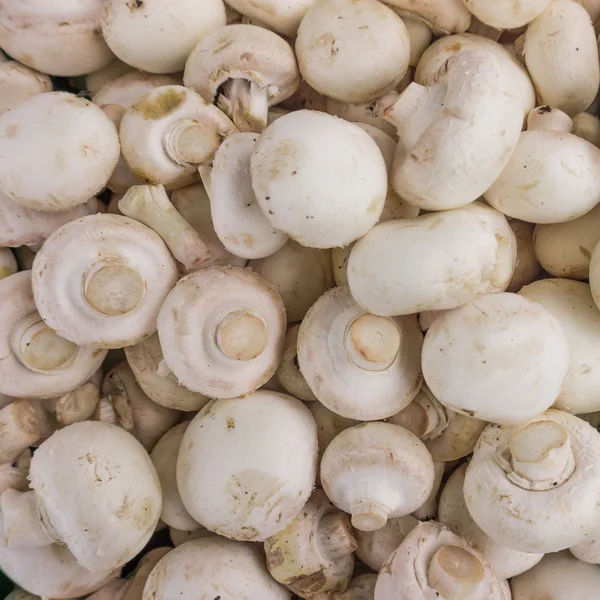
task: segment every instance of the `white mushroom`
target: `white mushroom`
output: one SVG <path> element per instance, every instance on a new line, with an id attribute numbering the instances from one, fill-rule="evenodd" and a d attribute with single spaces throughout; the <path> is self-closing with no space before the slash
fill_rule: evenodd
<path id="1" fill-rule="evenodd" d="M 44 406 L 56 419 L 59 426 L 66 426 L 74 423 L 91 419 L 95 412 L 100 399 L 100 392 L 99 385 L 92 381 L 88 381 L 81 386 L 60 397 L 49 399 L 44 402 Z"/>
<path id="2" fill-rule="evenodd" d="M 446 463 L 442 462 L 434 462 L 434 482 L 430 494 L 423 504 L 411 514 L 421 521 L 428 521 L 437 518 L 438 510 L 438 502 L 439 492 L 446 469 Z"/>
<path id="3" fill-rule="evenodd" d="M 391 318 L 375 316 L 362 309 L 353 299 L 348 287 L 333 289 L 322 296 L 311 308 L 301 324 L 298 339 L 298 360 L 300 369 L 316 398 L 329 409 L 344 417 L 364 421 L 374 421 L 393 415 L 410 403 L 416 395 L 422 383 L 420 361 L 422 335 L 415 316 Z"/>
<path id="4" fill-rule="evenodd" d="M 185 531 L 169 528 L 170 539 L 174 547 L 177 547 L 185 543 L 194 539 L 201 539 L 207 537 L 215 537 L 218 535 L 201 526 L 194 531 Z"/>
<path id="5" fill-rule="evenodd" d="M 17 458 L 12 464 L 9 463 L 0 465 L 0 494 L 9 489 L 13 489 L 24 492 L 29 489 L 29 484 L 28 477 L 31 458 L 31 450 L 27 449 L 21 454 Z"/>
<path id="6" fill-rule="evenodd" d="M 473 519 L 481 529 L 497 543 L 522 552 L 555 552 L 577 544 L 593 531 L 597 523 L 597 501 L 600 490 L 600 466 L 596 458 L 600 449 L 600 434 L 582 419 L 561 411 L 550 410 L 523 426 L 502 427 L 497 425 L 489 425 L 481 435 L 465 477 L 464 492 L 467 508 Z"/>
<path id="7" fill-rule="evenodd" d="M 551 4 L 552 0 L 528 0 L 516 4 L 510 0 L 502 0 L 491 3 L 484 0 L 462 0 L 471 13 L 484 23 L 498 29 L 515 29 L 528 24 L 541 14 Z"/>
<path id="8" fill-rule="evenodd" d="M 285 395 L 267 391 L 258 391 L 244 399 L 217 400 L 211 402 L 201 410 L 189 426 L 182 441 L 177 462 L 177 483 L 184 505 L 193 518 L 208 529 L 226 537 L 247 541 L 262 541 L 287 527 L 299 513 L 311 494 L 315 479 L 317 466 L 317 436 L 315 423 L 308 409 L 299 401 Z"/>
<path id="9" fill-rule="evenodd" d="M 353 578 L 345 592 L 336 594 L 332 596 L 332 600 L 374 600 L 374 593 L 377 576 L 374 574 L 367 573 L 367 574 L 358 575 Z"/>
<path id="10" fill-rule="evenodd" d="M 573 117 L 573 125 L 571 133 L 590 142 L 596 147 L 600 147 L 600 119 L 594 115 L 583 112 Z"/>
<path id="11" fill-rule="evenodd" d="M 517 243 L 517 259 L 514 273 L 506 291 L 511 292 L 518 292 L 523 286 L 532 282 L 540 273 L 542 268 L 536 256 L 534 246 L 534 237 L 535 225 L 516 219 L 510 219 L 509 224 L 515 235 Z"/>
<path id="12" fill-rule="evenodd" d="M 3 279 L 9 276 L 15 274 L 19 270 L 16 258 L 12 251 L 8 248 L 0 248 L 0 279 Z"/>
<path id="13" fill-rule="evenodd" d="M 33 96 L 46 92 L 52 91 L 52 82 L 49 76 L 30 69 L 30 68 L 15 61 L 7 61 L 0 64 L 0 115 L 6 111 L 13 108 L 23 101 Z"/>
<path id="14" fill-rule="evenodd" d="M 353 528 L 364 531 L 372 531 L 382 528 L 389 518 L 406 516 L 421 506 L 431 493 L 434 480 L 434 467 L 430 454 L 419 439 L 404 428 L 386 423 L 375 422 L 362 424 L 347 429 L 338 435 L 326 449 L 321 464 L 321 478 L 324 490 L 332 502 L 341 509 L 351 514 Z"/>
<path id="15" fill-rule="evenodd" d="M 423 346 L 422 365 L 426 383 L 436 398 L 450 409 L 484 420 L 507 425 L 523 423 L 540 414 L 552 405 L 558 397 L 569 368 L 569 345 L 558 320 L 542 306 L 516 294 L 499 293 L 481 295 L 460 307 L 446 311 L 439 315 L 427 332 Z"/>
<path id="16" fill-rule="evenodd" d="M 409 66 L 416 67 L 423 54 L 431 43 L 432 37 L 432 32 L 430 27 L 420 19 L 409 17 L 403 17 L 403 21 L 406 27 L 408 33 L 410 45 L 410 53 Z"/>
<path id="17" fill-rule="evenodd" d="M 348 516 L 335 508 L 328 500 L 324 492 L 317 489 L 297 517 L 283 530 L 265 540 L 264 547 L 268 570 L 275 580 L 284 585 L 301 598 L 312 598 L 320 594 L 339 592 L 344 591 L 349 585 L 354 569 L 354 553 L 356 542 Z"/>
<path id="18" fill-rule="evenodd" d="M 43 411 L 37 410 L 34 401 L 26 399 L 21 399 L 13 402 L 0 409 L 0 464 L 4 465 L 13 463 L 24 452 L 43 437 L 48 424 Z"/>
<path id="19" fill-rule="evenodd" d="M 136 343 L 154 332 L 159 309 L 178 277 L 176 264 L 164 243 L 156 233 L 144 225 L 126 217 L 108 214 L 98 214 L 73 221 L 56 230 L 48 239 L 35 258 L 33 276 L 34 297 L 41 316 L 60 335 L 76 343 L 106 348 L 118 348 Z"/>
<path id="20" fill-rule="evenodd" d="M 569 548 L 571 554 L 581 561 L 592 564 L 600 564 L 600 530 L 598 526 L 596 526 L 592 533 L 586 537 L 585 537 L 583 541 Z"/>
<path id="21" fill-rule="evenodd" d="M 300 369 L 298 358 L 298 351 L 297 344 L 300 325 L 296 324 L 288 327 L 284 342 L 284 349 L 281 361 L 276 373 L 276 377 L 280 385 L 287 393 L 296 398 L 305 402 L 313 402 L 317 400 L 314 394 L 308 385 Z M 321 450 L 321 442 L 319 446 Z"/>
<path id="22" fill-rule="evenodd" d="M 210 31 L 226 24 L 226 15 L 223 0 L 204 0 L 200 6 L 195 0 L 179 0 L 176 5 L 150 0 L 106 0 L 101 22 L 104 39 L 115 55 L 123 61 L 141 70 L 153 73 L 170 73 L 182 70 L 186 59 L 198 41 Z"/>
<path id="23" fill-rule="evenodd" d="M 330 248 L 348 244 L 369 231 L 380 217 L 387 193 L 387 175 L 385 162 L 375 142 L 357 126 L 326 114 L 303 110 L 284 116 L 272 123 L 262 135 L 254 150 L 251 161 L 252 186 L 259 204 L 272 225 L 305 246 L 319 248 Z"/>
<path id="24" fill-rule="evenodd" d="M 93 97 L 106 84 L 119 78 L 129 72 L 135 71 L 134 67 L 123 62 L 116 58 L 115 58 L 105 66 L 97 70 L 87 74 L 85 77 L 85 88 Z"/>
<path id="25" fill-rule="evenodd" d="M 405 17 L 417 18 L 427 23 L 436 35 L 446 35 L 450 33 L 462 32 L 467 30 L 471 21 L 471 15 L 461 0 L 438 0 L 434 3 L 424 0 L 385 0 L 385 3 L 393 7 L 400 16 Z"/>
<path id="26" fill-rule="evenodd" d="M 117 163 L 119 155 L 119 139 L 114 125 L 101 109 L 84 99 L 64 92 L 50 92 L 31 97 L 0 117 L 0 190 L 14 201 L 34 210 L 57 211 L 67 210 L 85 202 L 104 187 Z"/>

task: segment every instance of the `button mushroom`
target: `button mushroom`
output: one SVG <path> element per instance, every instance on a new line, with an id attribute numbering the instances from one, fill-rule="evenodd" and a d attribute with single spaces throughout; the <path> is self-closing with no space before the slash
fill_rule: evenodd
<path id="1" fill-rule="evenodd" d="M 552 0 L 529 0 L 515 4 L 510 0 L 502 0 L 490 3 L 485 0 L 462 0 L 471 13 L 484 23 L 498 29 L 516 29 L 528 24 L 540 15 L 551 4 Z"/>
<path id="2" fill-rule="evenodd" d="M 450 33 L 454 33 L 466 31 L 469 27 L 471 20 L 471 15 L 464 5 L 460 0 L 438 0 L 434 3 L 421 0 L 417 1 L 413 0 L 385 0 L 385 3 L 393 7 L 400 16 L 405 17 L 417 18 L 428 24 L 436 35 L 446 35 Z"/>
<path id="3" fill-rule="evenodd" d="M 535 254 L 534 243 L 534 225 L 517 219 L 510 219 L 509 224 L 515 235 L 517 243 L 517 259 L 514 273 L 512 278 L 506 291 L 511 292 L 517 292 L 524 286 L 530 283 L 539 275 L 542 268 Z"/>
<path id="4" fill-rule="evenodd" d="M 333 595 L 332 600 L 374 600 L 374 593 L 377 575 L 368 573 L 370 574 L 366 574 L 358 575 L 354 577 L 346 591 L 340 594 Z"/>
<path id="5" fill-rule="evenodd" d="M 134 67 L 123 62 L 116 58 L 106 65 L 106 66 L 87 74 L 85 78 L 83 87 L 93 96 L 106 84 L 119 78 L 129 72 L 135 71 Z"/>
<path id="6" fill-rule="evenodd" d="M 13 108 L 23 101 L 33 96 L 46 92 L 52 91 L 52 80 L 46 75 L 38 72 L 15 61 L 7 61 L 0 64 L 0 115 L 6 111 Z"/>
<path id="7" fill-rule="evenodd" d="M 194 539 L 201 539 L 207 537 L 215 537 L 218 535 L 201 526 L 194 531 L 185 531 L 169 528 L 170 539 L 174 547 L 177 547 L 185 543 Z"/>
<path id="8" fill-rule="evenodd" d="M 284 342 L 284 349 L 282 359 L 276 373 L 277 380 L 283 389 L 288 393 L 294 397 L 305 402 L 315 402 L 317 399 L 308 385 L 299 367 L 297 343 L 300 326 L 300 324 L 288 326 Z M 319 447 L 321 450 L 321 442 L 319 442 Z"/>

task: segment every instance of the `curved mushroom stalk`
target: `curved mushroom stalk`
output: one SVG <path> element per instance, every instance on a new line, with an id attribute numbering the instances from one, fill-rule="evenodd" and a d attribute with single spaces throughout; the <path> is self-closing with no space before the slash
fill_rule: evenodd
<path id="1" fill-rule="evenodd" d="M 596 501 L 600 492 L 600 467 L 593 457 L 600 451 L 600 434 L 583 420 L 562 411 L 550 410 L 523 426 L 504 427 L 490 425 L 483 431 L 465 476 L 464 493 L 467 508 L 476 524 L 497 543 L 522 552 L 555 552 L 576 545 L 595 529 L 597 518 Z M 548 522 L 554 523 L 552 528 L 547 527 Z"/>
<path id="2" fill-rule="evenodd" d="M 305 402 L 315 402 L 317 399 L 305 379 L 300 369 L 298 358 L 298 352 L 297 343 L 300 325 L 296 324 L 288 327 L 284 342 L 284 349 L 282 359 L 276 373 L 276 377 L 282 388 L 292 396 Z M 318 446 L 321 448 L 321 441 Z"/>
<path id="3" fill-rule="evenodd" d="M 126 584 L 115 600 L 142 600 L 143 594 L 146 583 L 151 573 L 156 566 L 173 548 L 168 547 L 159 547 L 151 550 L 141 558 L 132 576 L 127 580 Z"/>
<path id="4" fill-rule="evenodd" d="M 317 490 L 293 522 L 284 530 L 267 539 L 264 544 L 268 569 L 274 579 L 302 598 L 312 598 L 317 595 L 344 591 L 349 585 L 354 569 L 354 553 L 356 543 L 348 516 L 335 508 L 321 490 Z"/>
<path id="5" fill-rule="evenodd" d="M 542 14 L 553 0 L 533 0 L 515 5 L 511 0 L 501 0 L 491 4 L 483 0 L 462 0 L 470 12 L 482 22 L 499 30 L 508 29 L 515 29 L 524 26 L 528 24 Z"/>
<path id="6" fill-rule="evenodd" d="M 13 108 L 23 101 L 33 96 L 46 92 L 52 91 L 52 81 L 48 76 L 33 70 L 15 61 L 7 61 L 0 64 L 0 115 L 6 111 Z"/>
<path id="7" fill-rule="evenodd" d="M 265 384 L 275 372 L 281 359 L 286 326 L 285 310 L 281 298 L 267 282 L 251 271 L 232 267 L 211 267 L 193 273 L 182 279 L 163 303 L 158 319 L 158 332 L 166 364 L 181 384 L 187 388 L 210 397 L 232 398 L 250 393 Z M 187 335 L 189 331 L 202 332 L 199 337 Z"/>
<path id="8" fill-rule="evenodd" d="M 591 143 L 596 147 L 600 147 L 600 119 L 594 115 L 583 112 L 573 117 L 573 127 L 571 133 Z"/>
<path id="9" fill-rule="evenodd" d="M 169 528 L 169 533 L 170 539 L 174 547 L 177 547 L 189 541 L 196 539 L 201 539 L 207 537 L 217 536 L 218 535 L 201 526 L 200 525 L 199 529 L 192 531 L 185 531 Z"/>
<path id="10" fill-rule="evenodd" d="M 374 600 L 374 595 L 377 575 L 373 574 L 362 574 L 353 578 L 345 592 L 335 594 L 331 596 L 332 600 Z"/>
<path id="11" fill-rule="evenodd" d="M 328 408 L 341 416 L 362 421 L 375 421 L 391 416 L 409 404 L 417 394 L 422 382 L 420 360 L 422 337 L 415 316 L 393 318 L 379 317 L 364 310 L 353 300 L 348 287 L 334 289 L 324 294 L 311 308 L 301 324 L 298 337 L 298 361 L 300 370 L 317 399 Z"/>
<path id="12" fill-rule="evenodd" d="M 194 91 L 178 85 L 170 85 L 156 88 L 127 110 L 121 119 L 120 128 L 121 149 L 125 160 L 133 173 L 146 183 L 165 185 L 194 172 L 198 165 L 210 162 L 223 139 L 237 130 L 229 118 L 216 107 L 208 103 Z"/>
<path id="13" fill-rule="evenodd" d="M 105 85 L 120 78 L 121 76 L 133 71 L 135 71 L 135 68 L 116 58 L 115 58 L 105 66 L 93 72 L 88 73 L 85 77 L 84 85 L 82 87 L 90 93 L 92 97 Z"/>
<path id="14" fill-rule="evenodd" d="M 506 291 L 513 292 L 518 292 L 522 287 L 531 283 L 540 273 L 542 268 L 535 254 L 534 241 L 535 228 L 534 224 L 514 219 L 510 219 L 509 224 L 515 235 L 517 243 L 517 258 L 515 270 Z"/>
<path id="15" fill-rule="evenodd" d="M 0 279 L 4 279 L 4 278 L 14 274 L 19 270 L 16 258 L 10 248 L 0 248 Z"/>
<path id="16" fill-rule="evenodd" d="M 420 3 L 416 3 L 412 0 L 386 0 L 386 4 L 390 5 L 402 18 L 406 17 L 419 19 L 425 22 L 433 31 L 435 36 L 447 35 L 451 33 L 463 32 L 468 29 L 471 21 L 471 15 L 461 0 L 440 0 L 433 4 L 426 2 Z"/>
<path id="17" fill-rule="evenodd" d="M 324 491 L 335 505 L 352 515 L 352 524 L 355 529 L 363 531 L 372 531 L 382 528 L 389 518 L 406 516 L 419 508 L 430 495 L 434 481 L 434 466 L 430 454 L 422 443 L 409 431 L 392 424 L 375 422 L 358 425 L 345 430 L 334 439 L 325 451 L 321 465 L 321 478 Z"/>
<path id="18" fill-rule="evenodd" d="M 412 514 L 421 521 L 428 521 L 436 518 L 438 514 L 438 495 L 442 482 L 445 471 L 446 463 L 444 462 L 434 462 L 434 481 L 431 493 L 424 503 L 416 510 Z"/>
<path id="19" fill-rule="evenodd" d="M 3 542 L 9 549 L 22 550 L 46 547 L 53 544 L 57 541 L 44 526 L 37 508 L 36 495 L 34 491 L 20 491 L 13 489 L 7 489 L 0 496 L 0 514 L 2 518 Z"/>
<path id="20" fill-rule="evenodd" d="M 285 40 L 267 29 L 253 25 L 235 24 L 213 30 L 202 38 L 187 59 L 184 76 L 184 85 L 198 92 L 207 102 L 215 103 L 233 122 L 240 131 L 261 133 L 266 127 L 269 107 L 278 104 L 292 95 L 298 87 L 300 78 L 293 49 Z"/>
<path id="21" fill-rule="evenodd" d="M 62 336 L 72 342 L 98 348 L 120 348 L 136 343 L 156 331 L 156 319 L 161 305 L 178 278 L 177 266 L 167 247 L 155 232 L 141 223 L 123 216 L 108 214 L 98 214 L 73 221 L 55 231 L 37 254 L 34 262 L 33 283 L 35 300 L 42 318 Z"/>
<path id="22" fill-rule="evenodd" d="M 90 381 L 70 392 L 58 398 L 53 399 L 49 399 L 44 402 L 45 407 L 50 413 L 54 415 L 59 425 L 64 426 L 91 419 L 95 412 L 100 399 L 100 390 L 98 385 Z"/>
<path id="23" fill-rule="evenodd" d="M 504 585 L 491 568 L 485 564 L 478 553 L 464 540 L 437 522 L 420 523 L 411 531 L 396 550 L 392 553 L 383 566 L 378 577 L 375 589 L 375 600 L 424 600 L 439 596 L 445 600 L 506 600 Z"/>
<path id="24" fill-rule="evenodd" d="M 28 477 L 31 458 L 31 451 L 27 449 L 17 457 L 17 459 L 11 463 L 0 464 L 0 495 L 7 489 L 12 489 L 24 492 L 29 489 L 29 484 Z"/>

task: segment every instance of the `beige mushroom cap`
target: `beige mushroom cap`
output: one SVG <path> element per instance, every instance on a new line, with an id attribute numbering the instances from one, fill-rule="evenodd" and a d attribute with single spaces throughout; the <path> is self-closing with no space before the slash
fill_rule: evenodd
<path id="1" fill-rule="evenodd" d="M 515 29 L 528 24 L 541 14 L 550 4 L 553 0 L 528 0 L 516 4 L 510 0 L 496 0 L 491 3 L 485 0 L 462 0 L 471 13 L 477 17 L 481 22 L 498 29 Z"/>
<path id="2" fill-rule="evenodd" d="M 471 22 L 471 15 L 461 0 L 436 0 L 436 2 L 430 2 L 423 0 L 386 0 L 385 3 L 391 6 L 402 16 L 408 16 L 421 19 L 430 26 L 436 35 L 446 35 L 450 33 L 464 32 L 468 29 Z"/>
<path id="3" fill-rule="evenodd" d="M 277 370 L 276 375 L 277 380 L 283 389 L 288 393 L 294 397 L 305 402 L 315 402 L 317 399 L 307 383 L 299 367 L 297 342 L 300 328 L 300 324 L 295 324 L 288 327 L 284 342 L 284 349 L 281 362 Z"/>
<path id="4" fill-rule="evenodd" d="M 0 64 L 0 115 L 9 109 L 13 108 L 23 101 L 33 96 L 52 90 L 52 82 L 49 76 L 38 72 L 15 61 L 7 61 Z"/>

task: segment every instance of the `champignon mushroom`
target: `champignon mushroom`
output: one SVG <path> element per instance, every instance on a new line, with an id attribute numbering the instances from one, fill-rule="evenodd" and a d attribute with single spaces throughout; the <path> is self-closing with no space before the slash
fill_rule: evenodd
<path id="1" fill-rule="evenodd" d="M 292 396 L 305 402 L 315 402 L 317 399 L 308 385 L 299 367 L 297 343 L 300 325 L 296 324 L 288 327 L 284 342 L 284 349 L 282 359 L 276 373 L 277 379 L 283 389 Z M 321 449 L 321 442 L 319 446 Z"/>
<path id="2" fill-rule="evenodd" d="M 517 256 L 516 238 L 506 219 L 487 205 L 477 202 L 455 210 L 423 215 L 410 219 L 398 219 L 378 224 L 352 248 L 348 264 L 348 280 L 351 293 L 361 306 L 373 313 L 384 316 L 405 315 L 430 310 L 438 310 L 456 307 L 475 297 L 478 293 L 502 291 L 507 287 L 513 274 Z M 417 264 L 414 259 L 414 255 L 420 257 Z"/>
<path id="3" fill-rule="evenodd" d="M 177 462 L 177 484 L 185 507 L 194 519 L 208 529 L 226 537 L 247 541 L 262 541 L 287 527 L 300 512 L 311 494 L 315 479 L 317 466 L 317 435 L 315 422 L 309 411 L 300 401 L 285 395 L 267 391 L 258 391 L 244 399 L 240 398 L 212 401 L 201 410 L 188 427 L 181 444 Z"/>
<path id="4" fill-rule="evenodd" d="M 194 172 L 199 164 L 206 163 L 212 159 L 223 138 L 237 130 L 226 115 L 195 92 L 182 86 L 171 85 L 155 88 L 125 112 L 121 120 L 119 132 L 123 156 L 132 173 L 146 183 L 166 185 Z"/>
<path id="5" fill-rule="evenodd" d="M 18 265 L 15 256 L 12 251 L 8 248 L 0 248 L 0 280 L 14 274 L 18 271 Z"/>
<path id="6" fill-rule="evenodd" d="M 127 0 L 106 0 L 101 22 L 104 39 L 116 56 L 126 63 L 144 71 L 155 73 L 171 73 L 183 70 L 186 59 L 198 41 L 210 31 L 226 24 L 226 15 L 223 0 L 204 0 L 201 6 L 194 0 L 179 0 L 176 5 L 150 0 L 137 0 L 133 3 Z"/>
<path id="7" fill-rule="evenodd" d="M 53 415 L 60 426 L 66 426 L 78 422 L 90 420 L 94 414 L 100 399 L 100 390 L 98 385 L 94 382 L 88 381 L 81 386 L 60 397 L 46 400 L 44 404 L 45 409 Z"/>
<path id="8" fill-rule="evenodd" d="M 119 139 L 114 125 L 102 110 L 83 98 L 64 92 L 48 92 L 29 98 L 0 117 L 0 190 L 12 200 L 32 209 L 48 211 L 60 211 L 70 209 L 85 202 L 104 187 L 117 163 L 119 155 Z"/>
<path id="9" fill-rule="evenodd" d="M 38 410 L 33 400 L 21 399 L 12 402 L 0 409 L 0 464 L 4 465 L 13 463 L 25 451 L 32 445 L 41 440 L 48 427 L 48 420 L 42 410 Z"/>
<path id="10" fill-rule="evenodd" d="M 463 32 L 468 29 L 471 21 L 471 15 L 464 5 L 460 0 L 437 0 L 433 3 L 427 1 L 403 0 L 385 0 L 385 3 L 391 6 L 402 17 L 418 18 L 428 24 L 436 36 L 445 35 L 452 33 Z"/>
<path id="11" fill-rule="evenodd" d="M 509 224 L 515 235 L 517 243 L 517 258 L 515 270 L 506 291 L 511 292 L 517 292 L 524 286 L 532 282 L 540 273 L 542 268 L 536 256 L 534 246 L 534 237 L 535 225 L 516 219 L 510 219 Z"/>
<path id="12" fill-rule="evenodd" d="M 349 586 L 345 592 L 336 594 L 332 596 L 332 600 L 374 600 L 374 593 L 377 577 L 375 574 L 367 573 L 366 574 L 358 575 L 352 579 Z"/>
<path id="13" fill-rule="evenodd" d="M 49 76 L 45 75 L 15 61 L 7 61 L 0 64 L 0 115 L 6 111 L 13 108 L 23 101 L 33 96 L 46 92 L 52 91 L 52 82 Z"/>
<path id="14" fill-rule="evenodd" d="M 421 521 L 428 521 L 437 518 L 438 510 L 438 502 L 439 492 L 442 482 L 443 477 L 446 471 L 446 463 L 442 462 L 434 462 L 434 482 L 430 494 L 423 504 L 411 514 Z"/>
<path id="15" fill-rule="evenodd" d="M 319 248 L 329 248 L 346 245 L 368 232 L 380 218 L 387 192 L 387 175 L 385 162 L 376 144 L 368 134 L 355 125 L 324 113 L 302 110 L 280 117 L 266 129 L 255 147 L 251 160 L 252 185 L 258 202 L 272 226 L 284 232 L 304 246 Z"/>
<path id="16" fill-rule="evenodd" d="M 551 4 L 552 0 L 529 0 L 515 5 L 511 0 L 502 0 L 490 3 L 485 0 L 462 0 L 471 13 L 484 23 L 498 29 L 515 29 L 528 24 L 541 14 Z"/>
<path id="17" fill-rule="evenodd" d="M 64 338 L 78 344 L 104 348 L 119 348 L 136 343 L 154 332 L 159 308 L 178 279 L 177 267 L 165 244 L 155 232 L 141 223 L 123 216 L 108 214 L 97 214 L 70 222 L 53 232 L 35 258 L 32 280 L 36 305 L 44 321 Z"/>
<path id="18" fill-rule="evenodd" d="M 578 560 L 592 564 L 600 564 L 600 530 L 597 525 L 592 533 L 593 534 L 587 536 L 583 541 L 569 548 L 569 550 Z"/>
<path id="19" fill-rule="evenodd" d="M 406 27 L 408 33 L 410 48 L 409 66 L 415 68 L 423 54 L 431 43 L 432 37 L 432 32 L 430 27 L 420 19 L 409 17 L 403 17 L 403 21 Z"/>
<path id="20" fill-rule="evenodd" d="M 508 600 L 502 582 L 488 565 L 484 563 L 481 556 L 464 540 L 439 523 L 430 522 L 418 524 L 404 539 L 400 545 L 389 557 L 380 571 L 375 588 L 375 600 L 425 600 L 431 598 L 442 598 L 446 600 Z"/>
<path id="21" fill-rule="evenodd" d="M 412 316 L 399 317 L 394 319 L 376 316 L 362 309 L 352 298 L 348 287 L 333 289 L 322 296 L 311 308 L 301 324 L 298 339 L 298 360 L 300 369 L 316 398 L 328 408 L 344 417 L 364 421 L 373 421 L 391 416 L 409 404 L 417 393 L 422 383 L 420 364 L 422 337 L 416 318 Z"/>
<path id="22" fill-rule="evenodd" d="M 185 531 L 169 528 L 169 533 L 170 539 L 174 547 L 177 547 L 185 543 L 194 539 L 201 539 L 207 537 L 214 537 L 218 535 L 201 526 L 199 528 L 193 531 Z"/>
<path id="23" fill-rule="evenodd" d="M 135 71 L 135 68 L 123 62 L 116 58 L 105 66 L 93 72 L 89 73 L 85 76 L 84 87 L 90 94 L 93 97 L 103 86 L 112 81 L 116 80 L 127 73 Z"/>
<path id="24" fill-rule="evenodd" d="M 222 600 L 237 600 L 254 598 L 264 600 L 291 600 L 291 593 L 273 579 L 269 574 L 259 548 L 250 544 L 245 544 L 217 537 L 209 537 L 188 542 L 169 552 L 157 565 L 150 574 L 144 589 L 143 600 L 151 600 L 155 598 L 185 598 L 197 595 L 199 589 L 208 598 L 218 598 Z"/>
<path id="25" fill-rule="evenodd" d="M 573 117 L 573 125 L 571 133 L 590 142 L 595 146 L 600 148 L 600 119 L 594 115 L 584 112 Z"/>
<path id="26" fill-rule="evenodd" d="M 301 598 L 312 598 L 320 594 L 339 592 L 343 591 L 348 587 L 354 571 L 354 553 L 356 542 L 348 516 L 335 508 L 328 500 L 324 492 L 317 489 L 297 517 L 283 530 L 268 538 L 264 543 L 267 567 L 274 579 L 289 589 Z"/>

